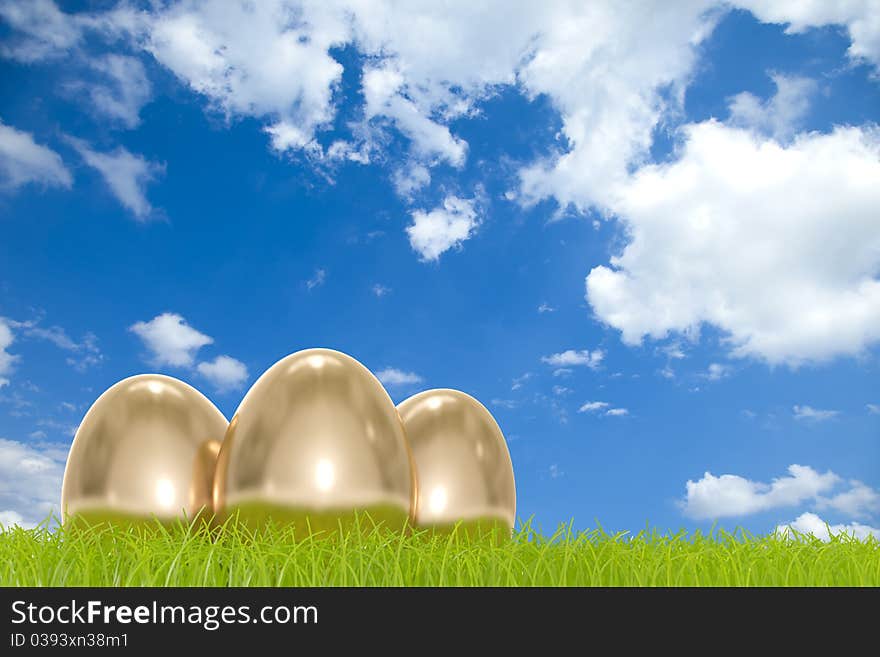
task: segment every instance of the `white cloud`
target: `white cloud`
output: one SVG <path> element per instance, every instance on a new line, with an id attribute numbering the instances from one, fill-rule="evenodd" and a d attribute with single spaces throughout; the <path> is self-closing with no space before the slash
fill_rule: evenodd
<path id="1" fill-rule="evenodd" d="M 785 525 L 776 526 L 775 533 L 781 538 L 794 538 L 797 534 L 810 535 L 823 541 L 830 541 L 832 536 L 846 534 L 858 540 L 864 540 L 872 536 L 880 540 L 880 529 L 858 523 L 829 525 L 817 515 L 813 513 L 807 512 L 798 516 L 796 520 Z"/>
<path id="2" fill-rule="evenodd" d="M 0 188 L 13 190 L 29 183 L 36 183 L 46 187 L 53 186 L 68 188 L 72 186 L 73 178 L 60 157 L 56 152 L 35 142 L 31 134 L 19 130 L 0 122 Z"/>
<path id="3" fill-rule="evenodd" d="M 629 415 L 628 409 L 624 408 L 611 408 L 605 412 L 605 416 L 616 417 L 623 417 Z"/>
<path id="4" fill-rule="evenodd" d="M 515 400 L 496 398 L 492 398 L 491 403 L 492 405 L 510 410 L 514 409 L 519 405 Z"/>
<path id="5" fill-rule="evenodd" d="M 588 401 L 581 406 L 578 411 L 579 413 L 590 412 L 595 412 L 602 411 L 609 407 L 609 403 L 602 401 Z"/>
<path id="6" fill-rule="evenodd" d="M 342 67 L 328 52 L 331 47 L 344 44 L 349 38 L 349 22 L 343 10 L 330 3 L 306 2 L 297 7 L 291 3 L 271 0 L 254 3 L 229 3 L 222 0 L 210 0 L 200 3 L 185 2 L 168 6 L 150 15 L 142 37 L 145 47 L 155 58 L 195 91 L 208 99 L 212 107 L 228 117 L 255 116 L 269 121 L 273 147 L 278 150 L 313 148 L 315 131 L 334 117 L 332 95 L 341 78 Z"/>
<path id="7" fill-rule="evenodd" d="M 729 375 L 731 367 L 727 365 L 716 363 L 711 363 L 708 367 L 705 377 L 712 381 L 717 381 Z"/>
<path id="8" fill-rule="evenodd" d="M 319 267 L 315 272 L 314 276 L 306 281 L 305 283 L 307 290 L 311 291 L 312 290 L 323 285 L 326 279 L 326 270 Z"/>
<path id="9" fill-rule="evenodd" d="M 569 376 L 573 373 L 573 370 L 569 368 L 558 368 L 553 371 L 552 374 L 555 377 L 561 378 L 565 378 Z"/>
<path id="10" fill-rule="evenodd" d="M 686 358 L 686 354 L 682 348 L 680 341 L 675 341 L 660 348 L 660 349 L 670 360 L 680 360 Z"/>
<path id="11" fill-rule="evenodd" d="M 558 385 L 554 385 L 552 388 L 553 393 L 558 396 L 561 396 L 569 394 L 574 391 L 567 387 Z"/>
<path id="12" fill-rule="evenodd" d="M 17 31 L 16 35 L 0 44 L 0 55 L 27 63 L 34 62 L 50 57 L 58 57 L 69 51 L 79 44 L 82 38 L 82 27 L 76 19 L 69 14 L 62 13 L 52 0 L 29 0 L 25 2 L 16 2 L 12 0 L 3 0 L 0 4 L 0 16 L 6 23 Z"/>
<path id="13" fill-rule="evenodd" d="M 528 380 L 532 378 L 533 374 L 531 372 L 527 372 L 522 375 L 513 379 L 511 386 L 511 390 L 514 391 L 520 389 Z"/>
<path id="14" fill-rule="evenodd" d="M 14 363 L 19 359 L 18 355 L 10 354 L 7 350 L 16 337 L 13 329 L 20 335 L 30 339 L 45 340 L 70 353 L 66 360 L 67 364 L 80 371 L 84 371 L 89 367 L 97 364 L 104 358 L 97 344 L 97 337 L 91 333 L 86 333 L 81 342 L 74 341 L 61 326 L 53 326 L 46 328 L 39 325 L 37 321 L 18 321 L 7 318 L 0 317 L 0 387 L 10 384 L 7 376 L 11 373 Z"/>
<path id="15" fill-rule="evenodd" d="M 206 378 L 220 392 L 241 389 L 248 380 L 249 374 L 246 365 L 240 361 L 227 355 L 219 355 L 212 361 L 200 362 L 196 368 L 199 374 Z"/>
<path id="16" fill-rule="evenodd" d="M 0 511 L 0 530 L 9 529 L 15 526 L 21 527 L 25 529 L 29 529 L 33 527 L 33 523 L 27 523 L 18 512 L 6 510 L 8 511 Z"/>
<path id="17" fill-rule="evenodd" d="M 788 33 L 799 33 L 811 28 L 829 25 L 841 25 L 846 27 L 852 42 L 848 50 L 849 56 L 857 60 L 864 59 L 880 66 L 880 22 L 877 18 L 880 13 L 880 4 L 875 0 L 848 0 L 844 2 L 779 2 L 772 0 L 735 0 L 735 4 L 750 11 L 763 22 L 786 23 Z"/>
<path id="18" fill-rule="evenodd" d="M 91 68 L 103 78 L 98 81 L 72 83 L 71 88 L 75 90 L 83 90 L 87 95 L 91 105 L 96 112 L 113 120 L 118 121 L 127 128 L 134 128 L 140 124 L 140 109 L 151 99 L 152 87 L 142 63 L 135 57 L 111 54 L 89 61 Z"/>
<path id="19" fill-rule="evenodd" d="M 793 414 L 795 419 L 800 421 L 817 422 L 827 421 L 839 415 L 839 411 L 823 409 L 816 409 L 808 405 L 795 405 L 793 408 Z"/>
<path id="20" fill-rule="evenodd" d="M 624 343 L 638 345 L 646 335 L 659 340 L 674 332 L 695 333 L 704 322 L 720 328 L 733 355 L 793 365 L 861 352 L 880 338 L 880 282 L 874 277 L 880 266 L 880 224 L 875 217 L 880 201 L 880 131 L 872 128 L 836 128 L 831 134 L 801 134 L 788 146 L 712 121 L 683 127 L 685 141 L 679 160 L 644 167 L 619 189 L 615 208 L 628 230 L 629 244 L 605 266 L 595 267 L 586 278 L 586 297 L 598 318 L 621 331 Z"/>
<path id="21" fill-rule="evenodd" d="M 763 101 L 749 92 L 743 92 L 733 97 L 730 104 L 730 124 L 751 129 L 782 141 L 790 139 L 800 126 L 810 107 L 810 97 L 817 91 L 817 84 L 809 78 L 787 76 L 775 73 L 771 77 L 777 89 L 776 93 L 767 101 Z"/>
<path id="22" fill-rule="evenodd" d="M 388 294 L 392 291 L 389 287 L 377 283 L 372 286 L 371 290 L 375 296 L 380 298 Z"/>
<path id="23" fill-rule="evenodd" d="M 730 4 L 709 0 L 684 0 L 675 3 L 598 1 L 589 3 L 551 2 L 416 3 L 352 0 L 267 0 L 257 3 L 229 3 L 219 0 L 157 4 L 142 12 L 124 4 L 109 12 L 64 14 L 49 0 L 1 3 L 0 11 L 16 33 L 3 46 L 3 53 L 29 62 L 75 49 L 88 28 L 112 40 L 126 35 L 130 47 L 144 49 L 227 117 L 252 116 L 263 121 L 275 149 L 301 148 L 320 156 L 317 133 L 333 127 L 336 111 L 334 95 L 340 88 L 343 67 L 329 52 L 335 47 L 354 46 L 368 61 L 359 92 L 364 96 L 364 131 L 381 131 L 390 126 L 409 139 L 417 174 L 400 188 L 405 196 L 424 181 L 427 168 L 443 162 L 459 166 L 467 155 L 467 143 L 453 132 L 453 120 L 479 112 L 479 104 L 505 86 L 517 88 L 529 98 L 547 96 L 562 117 L 559 145 L 551 155 L 522 169 L 520 197 L 527 202 L 551 196 L 584 209 L 603 202 L 607 190 L 647 157 L 655 129 L 664 117 L 681 110 L 700 47 Z M 844 3 L 768 3 L 762 0 L 741 0 L 763 21 L 788 22 L 790 32 L 827 24 L 845 25 L 852 39 L 850 55 L 876 60 L 880 49 L 875 0 L 854 0 Z"/>
<path id="24" fill-rule="evenodd" d="M 14 341 L 14 335 L 8 323 L 4 318 L 0 317 L 0 388 L 10 383 L 8 377 L 11 373 L 15 362 L 20 357 L 7 351 Z"/>
<path id="25" fill-rule="evenodd" d="M 680 506 L 685 514 L 696 519 L 713 519 L 748 515 L 777 508 L 795 506 L 809 500 L 814 500 L 820 495 L 828 492 L 840 482 L 840 478 L 831 471 L 822 474 L 809 467 L 794 464 L 788 467 L 789 476 L 776 478 L 769 484 L 749 480 L 739 476 L 726 474 L 717 477 L 708 472 L 697 482 L 689 480 L 686 484 L 687 493 Z"/>
<path id="26" fill-rule="evenodd" d="M 462 242 L 470 238 L 480 222 L 473 199 L 463 199 L 449 194 L 444 200 L 442 206 L 429 211 L 417 210 L 411 213 L 413 221 L 406 229 L 411 247 L 418 253 L 423 261 L 437 261 L 442 254 L 452 248 L 460 248 Z"/>
<path id="27" fill-rule="evenodd" d="M 546 303 L 541 303 L 537 310 L 539 314 L 555 312 L 556 308 L 553 307 Z"/>
<path id="28" fill-rule="evenodd" d="M 400 196 L 408 199 L 412 198 L 415 193 L 429 184 L 431 180 L 431 175 L 429 170 L 426 166 L 413 162 L 408 162 L 402 167 L 396 170 L 392 175 L 392 181 L 396 191 Z"/>
<path id="29" fill-rule="evenodd" d="M 422 382 L 424 378 L 413 372 L 409 372 L 391 367 L 387 367 L 375 374 L 382 384 L 388 387 L 406 386 L 418 384 Z"/>
<path id="30" fill-rule="evenodd" d="M 43 340 L 50 342 L 60 349 L 72 353 L 66 359 L 66 363 L 79 371 L 84 371 L 90 367 L 98 364 L 104 359 L 98 344 L 97 336 L 90 332 L 85 334 L 82 341 L 78 342 L 71 338 L 63 327 L 58 326 L 42 327 L 35 321 L 14 322 L 9 320 L 12 326 L 18 330 L 27 338 Z"/>
<path id="31" fill-rule="evenodd" d="M 874 404 L 870 403 L 866 404 L 866 408 L 869 414 L 880 415 L 880 404 Z"/>
<path id="32" fill-rule="evenodd" d="M 164 172 L 164 165 L 149 161 L 139 155 L 132 154 L 123 147 L 117 147 L 113 152 L 101 153 L 90 148 L 83 140 L 67 138 L 88 165 L 99 172 L 117 200 L 132 213 L 138 221 L 147 221 L 155 211 L 146 197 L 146 186 Z"/>
<path id="33" fill-rule="evenodd" d="M 50 429 L 66 439 L 72 439 L 78 429 L 79 425 L 68 422 L 60 422 L 57 420 L 49 418 L 38 419 L 36 423 L 38 426 Z"/>
<path id="34" fill-rule="evenodd" d="M 592 369 L 597 369 L 604 358 L 604 352 L 598 349 L 593 351 L 587 350 L 572 350 L 570 349 L 563 352 L 552 354 L 541 358 L 541 361 L 552 366 L 565 368 L 575 366 L 586 366 Z"/>
<path id="35" fill-rule="evenodd" d="M 66 452 L 62 446 L 32 446 L 19 442 L 0 438 L 0 514 L 8 521 L 12 521 L 25 527 L 30 527 L 46 519 L 51 511 L 56 511 L 59 503 Z"/>
<path id="36" fill-rule="evenodd" d="M 832 508 L 854 518 L 864 518 L 880 511 L 880 493 L 858 480 L 852 480 L 850 489 L 839 493 L 829 498 L 819 498 L 818 503 L 818 509 Z"/>
<path id="37" fill-rule="evenodd" d="M 534 54 L 519 72 L 518 79 L 530 96 L 546 93 L 560 110 L 565 147 L 558 156 L 526 167 L 520 172 L 522 200 L 531 201 L 553 196 L 563 208 L 571 204 L 584 211 L 591 206 L 605 206 L 609 190 L 628 177 L 628 168 L 647 159 L 655 128 L 666 113 L 680 110 L 699 46 L 711 32 L 721 12 L 712 10 L 712 3 L 696 1 L 669 3 L 581 3 L 568 10 L 558 6 L 536 25 L 541 32 L 534 45 Z"/>
<path id="38" fill-rule="evenodd" d="M 255 116 L 266 123 L 274 149 L 300 148 L 320 156 L 316 133 L 332 126 L 342 67 L 328 52 L 335 47 L 353 44 L 370 62 L 362 77 L 365 122 L 374 132 L 392 126 L 409 140 L 414 163 L 424 167 L 444 163 L 461 166 L 468 146 L 450 127 L 454 119 L 477 112 L 477 105 L 503 85 L 518 86 L 531 98 L 546 94 L 562 114 L 564 138 L 571 148 L 523 171 L 523 198 L 529 200 L 551 195 L 585 205 L 612 180 L 625 174 L 627 165 L 647 153 L 652 131 L 668 105 L 679 106 L 698 45 L 709 34 L 719 12 L 706 12 L 713 5 L 707 0 L 689 0 L 669 6 L 652 3 L 524 3 L 492 2 L 448 7 L 428 3 L 364 2 L 357 0 L 291 2 L 279 0 L 229 5 L 221 0 L 158 5 L 153 11 L 137 12 L 125 6 L 103 14 L 61 14 L 50 2 L 42 2 L 53 29 L 41 29 L 32 15 L 14 24 L 33 51 L 56 55 L 77 45 L 88 27 L 113 38 L 126 33 L 130 46 L 143 48 L 226 116 Z M 425 180 L 421 170 L 413 183 Z"/>
<path id="39" fill-rule="evenodd" d="M 140 321 L 131 326 L 129 330 L 133 332 L 141 339 L 152 354 L 152 361 L 156 366 L 168 365 L 178 367 L 191 367 L 194 362 L 196 353 L 201 347 L 213 343 L 213 339 L 191 327 L 181 315 L 174 313 L 163 313 L 146 322 Z"/>
<path id="40" fill-rule="evenodd" d="M 408 98 L 404 86 L 404 78 L 396 69 L 386 64 L 379 68 L 368 68 L 363 75 L 363 91 L 366 105 L 365 110 L 368 119 L 381 116 L 391 120 L 403 134 L 410 139 L 416 155 L 422 159 L 428 160 L 441 159 L 456 167 L 461 167 L 466 159 L 467 145 L 463 140 L 452 135 L 448 127 L 431 119 L 429 113 L 419 108 L 415 102 Z M 422 166 L 422 170 L 414 169 L 407 179 L 400 180 L 405 191 L 409 191 L 414 185 L 424 180 L 425 170 Z"/>

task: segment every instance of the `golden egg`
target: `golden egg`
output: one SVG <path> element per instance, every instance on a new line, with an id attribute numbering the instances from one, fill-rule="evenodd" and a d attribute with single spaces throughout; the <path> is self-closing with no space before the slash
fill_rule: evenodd
<path id="1" fill-rule="evenodd" d="M 215 506 L 222 518 L 234 517 L 252 529 L 260 529 L 270 522 L 291 526 L 297 537 L 349 527 L 353 521 L 399 529 L 407 524 L 414 496 L 412 461 L 401 421 L 387 392 L 368 369 L 346 354 L 327 349 L 308 349 L 289 355 L 270 367 L 247 392 L 231 422 L 219 454 L 214 493 Z"/>
<path id="2" fill-rule="evenodd" d="M 229 424 L 221 412 L 196 389 L 174 378 L 156 374 L 145 374 L 127 378 L 113 385 L 98 398 L 87 412 L 75 435 L 69 454 L 63 479 L 61 507 L 65 522 L 71 521 L 128 523 L 155 519 L 170 524 L 178 519 L 192 520 L 200 513 L 211 512 L 213 476 L 219 445 Z"/>
<path id="3" fill-rule="evenodd" d="M 513 467 L 504 436 L 490 412 L 476 399 L 460 391 L 448 389 L 435 389 L 416 394 L 397 406 L 406 431 L 413 457 L 418 485 L 414 522 L 419 527 L 444 531 L 456 526 L 469 533 L 481 533 L 503 528 L 509 533 L 515 522 L 516 498 Z"/>

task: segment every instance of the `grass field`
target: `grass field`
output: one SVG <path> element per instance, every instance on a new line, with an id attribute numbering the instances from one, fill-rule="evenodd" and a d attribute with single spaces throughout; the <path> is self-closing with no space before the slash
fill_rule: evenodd
<path id="1" fill-rule="evenodd" d="M 255 537 L 230 525 L 220 531 L 154 526 L 147 531 L 108 527 L 91 530 L 12 529 L 0 533 L 0 586 L 19 586 L 880 586 L 880 540 L 859 541 L 842 534 L 825 543 L 806 535 L 790 539 L 751 536 L 741 531 L 665 535 L 654 532 L 610 535 L 601 530 L 576 533 L 565 527 L 545 538 L 526 525 L 509 540 L 476 539 L 457 533 L 439 535 L 394 533 L 380 528 L 316 536 L 295 542 L 289 529 L 274 528 Z"/>

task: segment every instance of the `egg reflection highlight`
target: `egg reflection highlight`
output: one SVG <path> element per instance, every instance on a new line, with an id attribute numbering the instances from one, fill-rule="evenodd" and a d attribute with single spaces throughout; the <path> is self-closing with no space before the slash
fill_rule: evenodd
<path id="1" fill-rule="evenodd" d="M 228 423 L 220 411 L 196 389 L 174 378 L 156 374 L 146 374 L 131 377 L 118 382 L 102 394 L 89 409 L 77 431 L 70 449 L 63 480 L 61 505 L 64 521 L 90 524 L 98 522 L 135 523 L 156 519 L 165 523 L 194 519 L 200 514 L 211 514 L 213 479 L 217 454 Z"/>
<path id="2" fill-rule="evenodd" d="M 495 531 L 498 527 L 509 534 L 514 525 L 516 506 L 515 484 L 512 464 L 504 436 L 491 414 L 479 401 L 460 391 L 448 389 L 435 389 L 416 394 L 398 405 L 398 411 L 403 422 L 413 457 L 418 485 L 418 493 L 413 520 L 418 527 L 446 531 L 457 525 L 467 533 L 478 534 Z"/>
<path id="3" fill-rule="evenodd" d="M 409 517 L 415 492 L 411 457 L 400 418 L 387 392 L 368 369 L 346 354 L 328 349 L 309 349 L 289 355 L 269 368 L 249 390 L 232 419 L 219 455 L 213 499 L 222 521 L 232 516 L 250 528 L 259 530 L 269 523 L 292 525 L 296 537 L 350 527 L 357 515 L 396 530 L 405 526 Z"/>

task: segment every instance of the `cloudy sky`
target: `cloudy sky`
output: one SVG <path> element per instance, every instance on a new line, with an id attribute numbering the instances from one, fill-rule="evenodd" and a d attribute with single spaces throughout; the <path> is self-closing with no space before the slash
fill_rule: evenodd
<path id="1" fill-rule="evenodd" d="M 172 374 L 202 389 L 228 417 L 258 374 L 287 353 L 316 345 L 345 350 L 376 372 L 396 402 L 428 387 L 455 387 L 476 396 L 494 413 L 509 441 L 517 482 L 518 514 L 551 532 L 560 521 L 615 530 L 738 527 L 761 533 L 786 525 L 814 532 L 880 533 L 880 21 L 879 0 L 815 3 L 758 0 L 655 2 L 453 2 L 327 1 L 54 3 L 50 0 L 0 1 L 0 521 L 33 524 L 55 507 L 71 436 L 91 402 L 117 379 L 148 370 Z"/>

